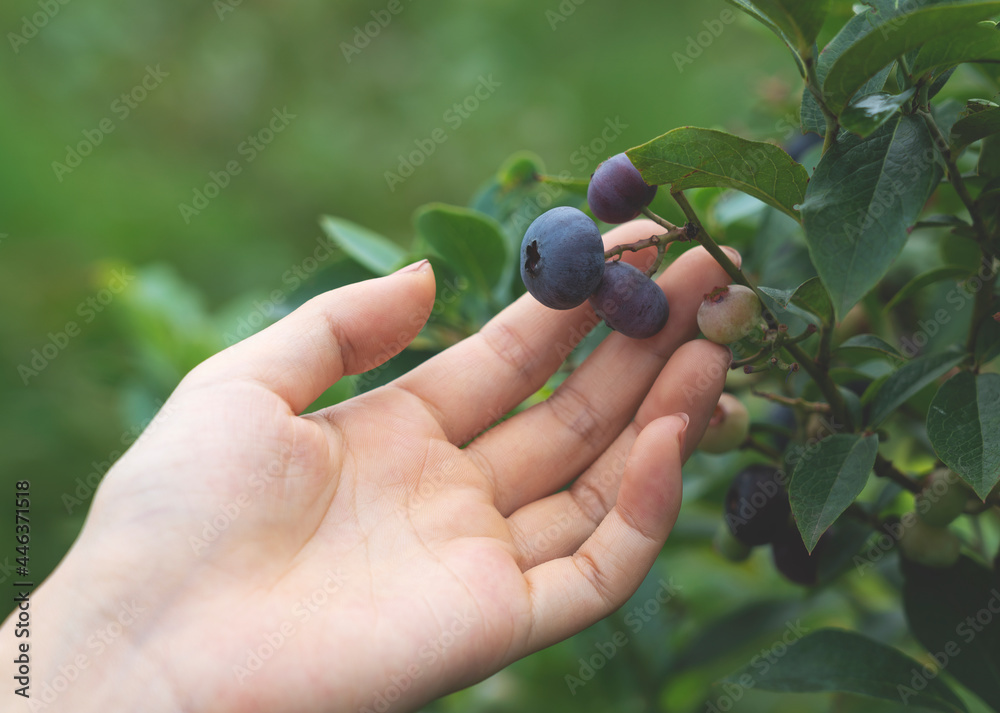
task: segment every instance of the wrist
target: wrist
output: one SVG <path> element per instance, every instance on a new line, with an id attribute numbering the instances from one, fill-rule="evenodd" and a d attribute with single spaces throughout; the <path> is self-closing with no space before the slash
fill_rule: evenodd
<path id="1" fill-rule="evenodd" d="M 25 609 L 15 608 L 0 628 L 5 658 L 22 660 L 12 664 L 23 677 L 13 683 L 12 690 L 4 691 L 4 699 L 12 701 L 15 711 L 55 711 L 71 709 L 80 713 L 113 710 L 173 711 L 178 709 L 169 681 L 151 658 L 135 645 L 135 630 L 145 619 L 152 621 L 151 609 L 133 599 L 117 598 L 92 591 L 83 583 L 73 582 L 62 564 L 55 573 L 29 595 Z"/>

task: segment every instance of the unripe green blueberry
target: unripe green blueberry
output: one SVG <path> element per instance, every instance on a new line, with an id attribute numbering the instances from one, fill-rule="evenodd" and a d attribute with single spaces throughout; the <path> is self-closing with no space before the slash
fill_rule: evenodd
<path id="1" fill-rule="evenodd" d="M 699 327 L 707 339 L 720 344 L 730 344 L 748 336 L 761 322 L 761 303 L 752 289 L 741 285 L 731 285 L 717 288 L 706 294 L 697 314 L 697 320 Z"/>
<path id="2" fill-rule="evenodd" d="M 751 553 L 752 547 L 744 543 L 735 537 L 730 530 L 728 525 L 723 521 L 718 528 L 713 538 L 714 549 L 725 559 L 736 563 L 745 561 Z"/>
<path id="3" fill-rule="evenodd" d="M 748 410 L 739 399 L 729 393 L 722 393 L 704 434 L 698 445 L 698 449 L 706 453 L 719 454 L 727 452 L 739 447 L 748 438 L 750 423 Z"/>
<path id="4" fill-rule="evenodd" d="M 960 552 L 960 539 L 947 528 L 931 526 L 917 516 L 903 519 L 904 528 L 899 543 L 903 556 L 916 563 L 935 568 L 948 568 L 957 562 Z"/>
<path id="5" fill-rule="evenodd" d="M 937 527 L 945 527 L 963 513 L 971 492 L 958 475 L 946 468 L 933 471 L 927 478 L 923 490 L 916 496 L 915 509 L 919 517 L 927 524 Z"/>

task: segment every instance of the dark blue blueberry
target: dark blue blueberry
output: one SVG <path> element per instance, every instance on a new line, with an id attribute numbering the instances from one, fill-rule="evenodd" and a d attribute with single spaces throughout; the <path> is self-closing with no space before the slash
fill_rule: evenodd
<path id="1" fill-rule="evenodd" d="M 522 242 L 520 254 L 521 277 L 529 293 L 542 304 L 553 309 L 571 309 L 583 303 L 599 284 L 605 269 L 603 239 L 594 221 L 578 209 L 570 207 L 557 207 L 539 216 L 528 228 Z"/>

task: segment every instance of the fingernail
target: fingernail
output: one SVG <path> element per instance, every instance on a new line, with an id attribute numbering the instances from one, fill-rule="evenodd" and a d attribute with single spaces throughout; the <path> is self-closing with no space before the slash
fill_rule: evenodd
<path id="1" fill-rule="evenodd" d="M 727 246 L 722 246 L 722 250 L 725 251 L 737 268 L 741 267 L 742 263 L 742 257 L 740 253 L 735 249 L 731 247 Z"/>
<path id="2" fill-rule="evenodd" d="M 690 422 L 690 418 L 688 414 L 684 412 L 680 412 L 673 414 L 676 418 L 680 419 L 683 423 L 682 427 L 678 430 L 677 435 L 678 440 L 681 450 L 685 448 L 686 433 Z"/>
<path id="3" fill-rule="evenodd" d="M 424 270 L 429 264 L 429 260 L 424 259 L 419 261 L 415 262 L 396 271 L 394 274 L 413 272 L 418 272 Z"/>

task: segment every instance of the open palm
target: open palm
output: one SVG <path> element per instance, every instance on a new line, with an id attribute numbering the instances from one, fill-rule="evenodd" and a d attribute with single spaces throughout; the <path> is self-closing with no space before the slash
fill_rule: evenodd
<path id="1" fill-rule="evenodd" d="M 377 367 L 411 341 L 432 311 L 435 281 L 427 264 L 321 295 L 275 325 L 206 361 L 185 378 L 146 433 L 109 473 L 97 494 L 81 538 L 37 597 L 65 615 L 52 617 L 37 634 L 60 643 L 47 675 L 82 650 L 91 658 L 63 696 L 86 692 L 95 709 L 132 703 L 140 690 L 142 710 L 259 711 L 403 710 L 488 676 L 510 662 L 577 632 L 619 607 L 643 581 L 672 526 L 680 504 L 680 464 L 699 438 L 718 398 L 730 357 L 728 350 L 694 338 L 696 309 L 702 295 L 728 279 L 700 247 L 679 257 L 660 280 L 673 311 L 664 331 L 642 342 L 612 334 L 547 400 L 497 425 L 497 420 L 542 386 L 596 319 L 589 306 L 561 312 L 545 309 L 527 295 L 496 317 L 483 330 L 390 384 L 321 411 L 299 416 L 337 378 Z M 608 233 L 608 244 L 632 242 L 658 232 L 654 224 L 639 220 Z M 97 656 L 87 637 L 116 620 L 118 633 Z M 641 266 L 652 256 L 639 253 L 628 258 Z"/>

